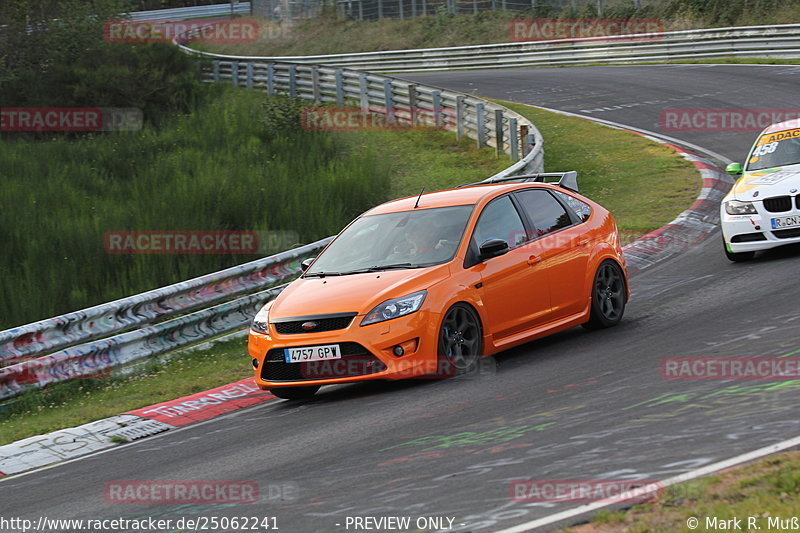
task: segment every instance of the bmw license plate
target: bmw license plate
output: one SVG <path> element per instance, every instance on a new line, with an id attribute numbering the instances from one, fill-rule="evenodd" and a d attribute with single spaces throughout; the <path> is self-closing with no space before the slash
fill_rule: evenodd
<path id="1" fill-rule="evenodd" d="M 340 359 L 342 357 L 340 348 L 338 344 L 324 345 L 307 347 L 285 348 L 284 351 L 286 363 L 295 363 L 336 359 Z"/>
<path id="2" fill-rule="evenodd" d="M 784 217 L 772 218 L 772 229 L 780 229 L 798 227 L 800 226 L 800 215 L 795 215 Z"/>

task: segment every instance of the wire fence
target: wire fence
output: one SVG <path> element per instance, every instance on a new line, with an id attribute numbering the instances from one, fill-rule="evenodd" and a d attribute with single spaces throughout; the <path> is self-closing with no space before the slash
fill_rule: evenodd
<path id="1" fill-rule="evenodd" d="M 540 16 L 553 16 L 561 14 L 568 10 L 579 16 L 603 16 L 611 9 L 625 8 L 634 9 L 665 4 L 667 0 L 252 0 L 252 15 L 281 20 L 293 20 L 318 16 L 325 6 L 336 6 L 340 15 L 357 20 L 376 20 L 386 18 L 406 19 L 425 15 L 448 14 L 475 14 L 482 11 L 510 11 L 535 13 Z"/>

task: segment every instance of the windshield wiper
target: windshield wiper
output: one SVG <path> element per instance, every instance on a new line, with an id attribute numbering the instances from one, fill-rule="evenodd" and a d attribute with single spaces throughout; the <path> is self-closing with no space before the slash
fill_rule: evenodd
<path id="1" fill-rule="evenodd" d="M 316 272 L 303 274 L 302 278 L 303 277 L 305 278 L 312 277 L 318 277 L 337 276 L 344 275 L 343 273 L 337 272 L 326 272 L 322 271 L 324 272 Z"/>
<path id="2" fill-rule="evenodd" d="M 359 269 L 342 273 L 342 275 L 362 273 L 376 272 L 380 271 L 398 269 L 409 269 L 420 268 L 426 265 L 421 265 L 410 263 L 396 263 L 398 264 L 381 265 L 377 265 L 361 269 Z"/>

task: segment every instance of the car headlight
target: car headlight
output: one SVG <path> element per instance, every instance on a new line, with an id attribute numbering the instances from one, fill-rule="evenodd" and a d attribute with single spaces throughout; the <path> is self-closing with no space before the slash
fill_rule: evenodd
<path id="1" fill-rule="evenodd" d="M 735 200 L 731 200 L 725 203 L 725 210 L 727 214 L 734 215 L 757 214 L 757 212 L 753 203 L 749 202 Z"/>
<path id="2" fill-rule="evenodd" d="M 422 290 L 403 297 L 388 300 L 378 305 L 368 313 L 361 322 L 361 326 L 364 326 L 389 320 L 416 312 L 421 306 L 427 294 L 427 290 Z"/>
<path id="3" fill-rule="evenodd" d="M 269 304 L 265 304 L 258 312 L 254 318 L 251 325 L 251 329 L 260 333 L 269 334 L 268 324 L 269 314 Z"/>

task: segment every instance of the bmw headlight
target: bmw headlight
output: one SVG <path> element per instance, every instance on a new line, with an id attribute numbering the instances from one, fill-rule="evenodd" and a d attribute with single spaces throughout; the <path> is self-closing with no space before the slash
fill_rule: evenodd
<path id="1" fill-rule="evenodd" d="M 736 215 L 757 214 L 755 207 L 752 202 L 748 202 L 735 200 L 731 200 L 725 203 L 725 209 L 726 213 L 732 215 Z"/>
<path id="2" fill-rule="evenodd" d="M 403 297 L 388 300 L 378 305 L 368 313 L 361 322 L 361 326 L 364 326 L 389 320 L 410 314 L 420 309 L 428 291 L 422 290 Z"/>
<path id="3" fill-rule="evenodd" d="M 268 323 L 269 314 L 269 310 L 270 304 L 268 303 L 263 306 L 258 312 L 254 318 L 251 325 L 251 329 L 257 332 L 265 334 L 269 334 Z"/>

